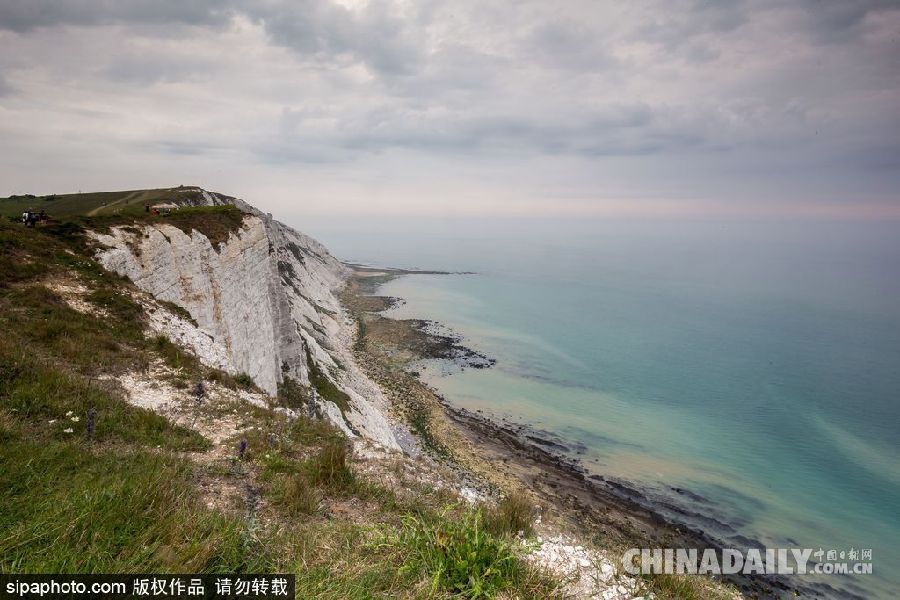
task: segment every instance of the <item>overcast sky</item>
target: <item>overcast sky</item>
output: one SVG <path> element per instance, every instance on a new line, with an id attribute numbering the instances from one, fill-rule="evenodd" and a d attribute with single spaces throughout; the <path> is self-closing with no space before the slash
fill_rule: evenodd
<path id="1" fill-rule="evenodd" d="M 0 193 L 41 193 L 153 187 L 193 184 L 242 197 L 268 210 L 295 214 L 570 215 L 806 216 L 900 218 L 900 2 L 871 0 L 547 1 L 464 0 L 451 2 L 221 0 L 0 0 Z"/>

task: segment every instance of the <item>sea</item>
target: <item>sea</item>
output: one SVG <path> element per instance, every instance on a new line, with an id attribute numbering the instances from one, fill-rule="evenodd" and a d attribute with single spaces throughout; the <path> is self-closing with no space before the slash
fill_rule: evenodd
<path id="1" fill-rule="evenodd" d="M 587 471 L 628 482 L 662 504 L 682 508 L 671 513 L 741 549 L 751 540 L 771 548 L 807 548 L 848 558 L 868 549 L 873 573 L 808 577 L 841 590 L 837 597 L 900 598 L 900 226 L 897 222 L 546 219 L 384 218 L 333 221 L 321 219 L 295 225 L 320 239 L 340 259 L 371 265 L 449 271 L 459 274 L 403 276 L 384 285 L 378 293 L 404 299 L 388 316 L 436 320 L 462 336 L 466 345 L 498 361 L 492 369 L 430 370 L 423 375 L 451 404 L 548 431 L 565 441 Z"/>

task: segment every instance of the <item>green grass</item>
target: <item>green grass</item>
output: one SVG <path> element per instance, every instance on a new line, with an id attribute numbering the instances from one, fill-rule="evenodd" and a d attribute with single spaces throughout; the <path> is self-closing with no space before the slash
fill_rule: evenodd
<path id="1" fill-rule="evenodd" d="M 143 315 L 126 297 L 108 298 L 106 292 L 94 292 L 88 299 L 100 297 L 98 306 L 108 309 L 108 316 L 101 318 L 79 312 L 71 308 L 55 293 L 40 285 L 31 285 L 16 288 L 0 294 L 0 323 L 9 334 L 8 344 L 15 342 L 28 349 L 30 353 L 44 357 L 48 362 L 61 361 L 84 374 L 119 371 L 125 368 L 141 368 L 147 365 L 148 355 L 145 351 L 146 343 L 142 335 Z"/>
<path id="2" fill-rule="evenodd" d="M 152 349 L 165 360 L 166 364 L 174 369 L 181 370 L 191 375 L 199 373 L 202 370 L 199 361 L 196 356 L 181 346 L 174 343 L 167 337 L 163 335 L 158 335 L 150 338 L 149 342 Z"/>
<path id="3" fill-rule="evenodd" d="M 195 230 L 206 236 L 214 247 L 227 240 L 230 235 L 235 234 L 241 229 L 245 215 L 241 210 L 231 204 L 221 206 L 207 206 L 183 207 L 173 211 L 168 215 L 157 215 L 141 213 L 135 214 L 103 214 L 95 216 L 80 216 L 75 218 L 78 223 L 89 229 L 100 232 L 108 232 L 111 227 L 120 226 L 166 224 L 173 226 L 189 235 Z"/>
<path id="4" fill-rule="evenodd" d="M 0 521 L 0 573 L 69 572 L 258 572 L 267 570 L 269 560 L 262 548 L 250 541 L 244 522 L 209 511 L 197 501 L 190 484 L 190 471 L 182 460 L 165 454 L 144 452 L 95 452 L 75 442 L 38 443 L 18 440 L 6 443 L 0 457 L 0 485 L 4 491 Z"/>
<path id="5" fill-rule="evenodd" d="M 534 503 L 525 495 L 506 495 L 496 505 L 484 513 L 485 526 L 488 530 L 497 535 L 516 535 L 521 531 L 525 537 L 530 537 L 533 533 L 533 521 Z"/>
<path id="6" fill-rule="evenodd" d="M 434 520 L 410 515 L 405 519 L 404 526 L 396 541 L 406 557 L 402 570 L 428 580 L 428 592 L 434 593 L 442 590 L 465 598 L 492 598 L 506 588 L 514 587 L 532 592 L 528 597 L 546 597 L 553 586 L 520 560 L 521 549 L 505 537 L 493 535 L 485 527 L 480 510 L 467 510 L 462 515 L 454 514 Z"/>
<path id="7" fill-rule="evenodd" d="M 307 349 L 306 353 L 310 382 L 316 390 L 320 398 L 334 403 L 341 410 L 342 414 L 349 410 L 350 399 L 348 395 L 335 385 L 321 370 L 313 360 Z"/>
<path id="8" fill-rule="evenodd" d="M 193 203 L 201 200 L 201 195 L 199 191 L 181 189 L 176 187 L 144 190 L 134 190 L 65 194 L 53 194 L 44 196 L 22 195 L 0 198 L 0 215 L 18 217 L 25 210 L 30 208 L 36 211 L 43 209 L 54 219 L 63 219 L 92 213 L 99 214 L 113 214 L 133 216 L 145 215 L 145 205 L 163 203 Z"/>
<path id="9" fill-rule="evenodd" d="M 271 493 L 272 503 L 283 510 L 291 517 L 306 516 L 315 514 L 319 507 L 321 499 L 321 493 L 304 473 L 293 473 L 288 477 L 281 479 L 274 487 Z"/>
<path id="10" fill-rule="evenodd" d="M 447 459 L 452 456 L 451 452 L 447 446 L 435 436 L 431 429 L 432 423 L 432 418 L 430 412 L 430 408 L 422 402 L 411 402 L 406 407 L 406 413 L 407 419 L 412 429 L 416 436 L 429 451 L 438 457 Z"/>
<path id="11" fill-rule="evenodd" d="M 329 401 L 333 403 L 338 407 L 345 422 L 352 432 L 357 433 L 350 421 L 345 417 L 350 408 L 350 397 L 334 383 L 318 366 L 312 359 L 308 349 L 307 348 L 306 355 L 310 382 L 318 394 L 321 399 Z"/>
<path id="12" fill-rule="evenodd" d="M 137 444 L 181 450 L 198 450 L 208 447 L 208 443 L 197 432 L 173 425 L 156 413 L 128 404 L 97 382 L 75 373 L 68 372 L 35 360 L 27 353 L 3 344 L 0 348 L 0 397 L 3 409 L 15 414 L 22 427 L 22 432 L 35 439 L 61 441 L 84 438 L 86 417 L 90 408 L 96 411 L 95 441 Z"/>
<path id="13" fill-rule="evenodd" d="M 45 210 L 52 222 L 47 225 L 39 225 L 33 232 L 62 227 L 81 226 L 106 233 L 111 226 L 128 226 L 134 224 L 165 223 L 176 227 L 188 234 L 196 230 L 206 235 L 215 247 L 242 227 L 244 215 L 235 205 L 209 206 L 190 206 L 203 200 L 199 191 L 176 188 L 159 189 L 38 196 L 25 195 L 0 198 L 0 216 L 5 223 L 19 218 L 25 209 Z M 169 203 L 180 204 L 180 208 L 167 215 L 155 215 L 145 211 L 145 204 Z"/>
<path id="14" fill-rule="evenodd" d="M 332 439 L 325 443 L 320 449 L 317 455 L 308 462 L 308 468 L 310 481 L 317 485 L 323 486 L 333 490 L 346 490 L 353 485 L 355 478 L 347 462 L 347 450 L 346 441 Z"/>
<path id="15" fill-rule="evenodd" d="M 738 594 L 736 589 L 731 586 L 720 581 L 714 583 L 709 577 L 685 575 L 661 574 L 647 574 L 639 576 L 645 593 L 651 593 L 660 600 L 730 600 Z"/>

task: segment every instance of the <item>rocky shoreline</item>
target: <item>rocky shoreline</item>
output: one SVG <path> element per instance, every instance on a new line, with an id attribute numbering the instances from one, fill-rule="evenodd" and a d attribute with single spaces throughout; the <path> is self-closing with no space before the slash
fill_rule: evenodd
<path id="1" fill-rule="evenodd" d="M 420 386 L 436 403 L 455 431 L 483 464 L 473 468 L 473 459 L 454 456 L 463 467 L 483 476 L 487 473 L 493 484 L 517 480 L 535 495 L 544 508 L 546 517 L 564 523 L 567 529 L 600 542 L 605 548 L 619 551 L 633 547 L 674 547 L 685 548 L 764 547 L 761 543 L 745 538 L 728 544 L 700 526 L 687 524 L 689 516 L 702 523 L 704 516 L 661 498 L 651 497 L 631 483 L 591 473 L 580 464 L 577 448 L 550 432 L 454 406 L 445 398 L 420 380 L 417 365 L 443 360 L 462 368 L 490 368 L 496 361 L 464 346 L 461 337 L 432 321 L 392 319 L 379 313 L 404 302 L 398 298 L 374 295 L 380 286 L 393 278 L 420 272 L 366 267 L 355 272 L 350 311 L 362 311 L 375 317 L 364 326 L 365 336 L 374 338 L 380 350 L 389 345 L 386 355 Z M 821 597 L 840 593 L 830 587 L 810 586 L 781 576 L 761 575 L 738 575 L 722 577 L 751 599 L 794 596 Z M 704 504 L 706 499 L 686 489 L 672 488 L 672 495 L 683 497 L 689 502 Z M 710 526 L 730 527 L 714 519 Z M 684 522 L 672 517 L 680 514 L 686 517 Z"/>

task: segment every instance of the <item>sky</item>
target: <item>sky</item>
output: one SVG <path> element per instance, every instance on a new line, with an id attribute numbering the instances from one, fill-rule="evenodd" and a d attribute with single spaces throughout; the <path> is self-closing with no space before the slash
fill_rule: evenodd
<path id="1" fill-rule="evenodd" d="M 679 217 L 900 219 L 900 1 L 858 0 L 642 0 L 625 2 L 497 0 L 419 1 L 284 0 L 0 0 L 0 194 L 69 192 L 195 185 L 241 197 L 273 213 L 292 215 L 466 217 Z"/>

